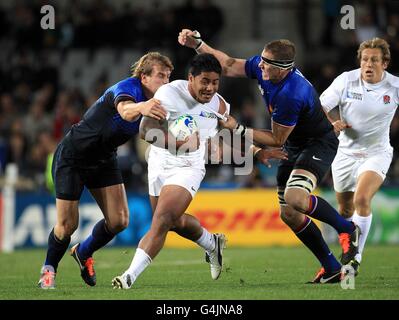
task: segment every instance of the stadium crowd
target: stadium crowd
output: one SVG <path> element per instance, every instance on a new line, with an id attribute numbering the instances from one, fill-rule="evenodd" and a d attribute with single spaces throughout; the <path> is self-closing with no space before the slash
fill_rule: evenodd
<path id="1" fill-rule="evenodd" d="M 73 124 L 79 122 L 84 112 L 103 92 L 111 84 L 107 71 L 92 78 L 89 93 L 73 83 L 61 83 L 61 64 L 71 51 L 81 49 L 86 51 L 90 59 L 94 59 L 95 53 L 104 48 L 112 48 L 115 52 L 126 50 L 145 52 L 155 49 L 170 56 L 175 66 L 171 79 L 185 78 L 185 66 L 194 53 L 178 45 L 177 34 L 184 27 L 197 28 L 208 43 L 222 43 L 220 34 L 225 26 L 225 13 L 216 5 L 207 0 L 195 1 L 189 0 L 178 6 L 165 5 L 159 1 L 153 1 L 149 9 L 127 3 L 118 7 L 106 1 L 100 0 L 83 2 L 74 0 L 63 4 L 62 10 L 55 3 L 56 25 L 55 30 L 43 30 L 40 26 L 40 7 L 52 1 L 18 1 L 10 7 L 0 7 L 0 113 L 0 181 L 8 163 L 16 163 L 19 169 L 19 187 L 28 190 L 46 189 L 45 173 L 49 155 L 53 153 L 57 144 Z M 356 29 L 347 33 L 346 41 L 338 41 L 330 32 L 339 20 L 340 1 L 322 1 L 326 24 L 322 37 L 315 44 L 303 32 L 304 49 L 320 53 L 322 64 L 317 64 L 307 61 L 299 67 L 306 76 L 315 86 L 319 94 L 327 88 L 336 76 L 345 70 L 352 69 L 357 65 L 353 58 L 360 42 L 378 35 L 387 40 L 391 47 L 392 62 L 388 71 L 397 76 L 399 71 L 399 3 L 394 1 L 373 1 L 371 5 L 356 1 L 348 1 L 358 7 Z M 204 181 L 204 186 L 244 187 L 275 186 L 275 171 L 258 164 L 250 176 L 234 176 L 230 165 L 217 166 L 209 165 L 208 174 Z M 118 149 L 119 161 L 124 174 L 126 189 L 147 192 L 146 166 L 142 142 L 132 140 Z M 233 114 L 245 125 L 252 127 L 258 116 L 255 95 L 248 80 L 231 81 L 222 79 L 221 93 L 231 101 Z M 391 134 L 391 143 L 394 148 L 394 158 L 384 186 L 399 186 L 399 114 L 392 121 Z M 333 58 L 323 60 L 323 54 L 326 50 L 336 52 Z M 56 51 L 61 60 L 56 64 L 49 58 Z M 327 178 L 323 186 L 331 186 L 331 181 Z M 269 125 L 266 118 L 263 125 Z"/>

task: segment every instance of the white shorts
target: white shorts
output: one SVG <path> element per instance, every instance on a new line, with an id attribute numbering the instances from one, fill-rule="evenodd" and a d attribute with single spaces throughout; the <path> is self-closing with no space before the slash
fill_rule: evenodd
<path id="1" fill-rule="evenodd" d="M 189 191 L 193 199 L 198 190 L 203 179 L 205 175 L 205 169 L 201 169 L 189 167 L 176 167 L 167 169 L 163 169 L 159 167 L 155 168 L 149 166 L 148 171 L 148 178 L 149 194 L 152 196 L 159 196 L 161 191 L 162 187 L 166 185 L 177 185 L 182 187 Z"/>
<path id="2" fill-rule="evenodd" d="M 338 151 L 331 167 L 335 191 L 340 193 L 345 192 L 355 192 L 358 177 L 365 171 L 375 171 L 384 181 L 392 160 L 393 154 L 392 148 L 385 151 L 369 156 L 357 156 L 345 154 L 338 149 Z"/>

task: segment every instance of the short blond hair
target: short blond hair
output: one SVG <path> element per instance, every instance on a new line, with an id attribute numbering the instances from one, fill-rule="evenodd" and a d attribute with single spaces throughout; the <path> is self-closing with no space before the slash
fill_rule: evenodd
<path id="1" fill-rule="evenodd" d="M 170 69 L 170 71 L 173 71 L 174 67 L 171 61 L 168 57 L 163 55 L 158 52 L 149 52 L 142 56 L 139 60 L 132 64 L 131 69 L 131 73 L 132 77 L 141 78 L 141 75 L 151 75 L 153 66 L 157 64 Z"/>
<path id="2" fill-rule="evenodd" d="M 357 53 L 357 57 L 360 62 L 361 58 L 361 57 L 363 50 L 368 49 L 372 49 L 377 48 L 381 50 L 382 54 L 382 60 L 388 64 L 389 64 L 390 60 L 391 60 L 391 56 L 389 47 L 390 47 L 386 40 L 376 37 L 375 38 L 368 40 L 362 42 L 359 46 Z"/>
<path id="3" fill-rule="evenodd" d="M 270 52 L 275 60 L 293 60 L 295 59 L 296 51 L 295 44 L 289 40 L 287 39 L 278 39 L 280 40 L 275 40 L 268 43 L 264 46 L 264 50 Z"/>

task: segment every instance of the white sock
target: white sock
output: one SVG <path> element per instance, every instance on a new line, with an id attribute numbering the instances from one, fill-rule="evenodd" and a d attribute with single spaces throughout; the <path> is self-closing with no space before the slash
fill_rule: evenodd
<path id="1" fill-rule="evenodd" d="M 356 213 L 358 212 L 355 212 L 353 216 L 353 222 L 358 225 L 361 231 L 361 234 L 359 238 L 359 252 L 355 257 L 355 258 L 360 264 L 362 257 L 362 253 L 364 249 L 367 238 L 370 228 L 372 221 L 372 215 L 371 211 L 369 216 L 361 216 Z"/>
<path id="2" fill-rule="evenodd" d="M 216 246 L 215 240 L 214 239 L 213 234 L 209 233 L 205 228 L 202 228 L 203 232 L 200 238 L 196 241 L 195 242 L 200 246 L 206 250 L 208 252 L 210 252 L 214 250 Z"/>
<path id="3" fill-rule="evenodd" d="M 152 261 L 152 260 L 147 253 L 143 250 L 139 248 L 137 248 L 134 256 L 130 266 L 125 272 L 124 274 L 129 274 L 132 278 L 132 283 L 135 283 L 134 282 L 139 275 L 149 266 Z"/>
<path id="4" fill-rule="evenodd" d="M 353 221 L 353 215 L 350 217 L 345 218 L 345 220 L 349 221 Z"/>

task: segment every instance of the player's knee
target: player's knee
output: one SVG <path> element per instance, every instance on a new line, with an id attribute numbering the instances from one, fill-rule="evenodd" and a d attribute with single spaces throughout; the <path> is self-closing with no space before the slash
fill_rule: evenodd
<path id="1" fill-rule="evenodd" d="M 354 211 L 354 207 L 352 204 L 351 206 L 345 205 L 339 205 L 339 212 L 343 218 L 344 217 L 346 219 L 351 217 L 353 215 Z"/>
<path id="2" fill-rule="evenodd" d="M 78 226 L 76 225 L 78 224 L 68 221 L 61 221 L 63 222 L 58 222 L 55 228 L 56 237 L 62 240 L 63 239 L 69 237 L 75 232 Z"/>
<path id="3" fill-rule="evenodd" d="M 115 233 L 115 234 L 120 232 L 124 230 L 128 227 L 129 222 L 129 218 L 128 217 L 124 217 L 116 221 L 109 225 L 109 228 L 111 232 Z"/>
<path id="4" fill-rule="evenodd" d="M 285 191 L 284 198 L 285 202 L 291 207 L 297 211 L 302 212 L 306 212 L 308 209 L 309 203 L 308 198 L 306 194 L 300 190 L 296 189 L 288 189 Z"/>
<path id="5" fill-rule="evenodd" d="M 182 216 L 179 218 L 174 220 L 173 223 L 173 224 L 170 230 L 173 231 L 183 230 L 185 228 L 186 224 L 184 216 Z"/>
<path id="6" fill-rule="evenodd" d="M 123 209 L 112 219 L 111 219 L 107 222 L 107 226 L 110 231 L 116 234 L 122 231 L 128 227 L 129 221 L 129 214 L 127 209 Z"/>
<path id="7" fill-rule="evenodd" d="M 155 223 L 152 224 L 152 227 L 157 229 L 157 232 L 167 232 L 173 229 L 175 229 L 175 224 L 176 224 L 178 220 L 174 218 L 173 214 L 167 213 L 163 213 L 158 215 L 154 215 L 154 219 L 153 217 Z"/>
<path id="8" fill-rule="evenodd" d="M 281 210 L 280 213 L 280 217 L 284 223 L 288 225 L 289 226 L 293 224 L 296 220 L 297 218 L 298 212 L 296 212 L 292 210 Z"/>
<path id="9" fill-rule="evenodd" d="M 368 197 L 366 195 L 358 194 L 360 195 L 355 195 L 354 200 L 354 204 L 356 209 L 359 210 L 369 209 L 370 205 L 370 201 Z"/>

